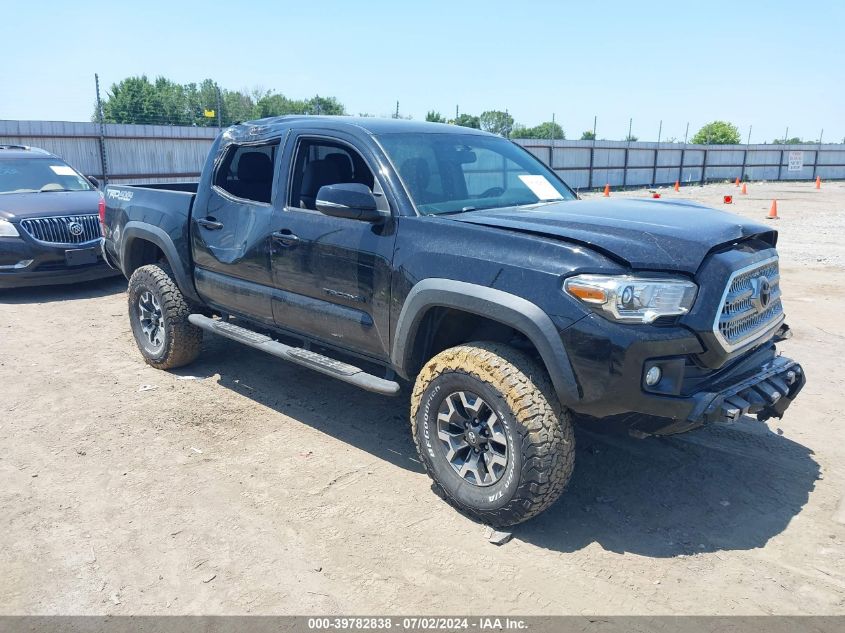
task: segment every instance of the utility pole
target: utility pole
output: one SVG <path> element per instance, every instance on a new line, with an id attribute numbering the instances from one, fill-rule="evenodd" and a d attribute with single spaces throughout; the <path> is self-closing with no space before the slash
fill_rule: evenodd
<path id="1" fill-rule="evenodd" d="M 108 164 L 105 140 L 106 131 L 104 119 L 104 113 L 100 93 L 98 73 L 95 73 L 95 84 L 96 96 L 97 112 L 100 130 L 99 142 L 100 150 L 100 156 L 103 180 L 103 184 L 108 184 Z"/>
<path id="2" fill-rule="evenodd" d="M 788 136 L 789 129 L 787 125 L 785 134 L 783 140 L 784 145 L 786 143 L 789 137 Z"/>
<path id="3" fill-rule="evenodd" d="M 397 100 L 396 104 L 396 108 L 394 118 L 397 119 L 399 118 L 399 101 Z"/>
<path id="4" fill-rule="evenodd" d="M 817 174 L 819 163 L 819 159 L 822 148 L 822 139 L 824 130 L 822 128 L 819 135 L 817 150 L 816 149 L 813 168 L 813 172 L 812 176 L 815 181 Z"/>
<path id="5" fill-rule="evenodd" d="M 455 120 L 457 123 L 457 121 L 459 117 L 459 105 L 456 104 L 455 111 Z"/>
<path id="6" fill-rule="evenodd" d="M 747 145 L 750 145 L 750 141 L 752 129 L 753 129 L 753 125 L 750 125 L 747 139 Z"/>
<path id="7" fill-rule="evenodd" d="M 216 85 L 217 107 L 216 111 L 217 113 L 217 122 L 218 130 L 222 130 L 222 123 L 221 100 L 221 90 L 219 86 L 220 85 Z"/>
<path id="8" fill-rule="evenodd" d="M 593 134 L 593 140 L 595 143 L 596 138 L 597 128 L 597 115 L 594 115 L 594 119 Z"/>
<path id="9" fill-rule="evenodd" d="M 552 125 L 550 131 L 550 137 L 553 141 L 555 137 L 555 132 L 554 128 L 555 126 L 555 113 L 552 113 L 552 117 L 551 119 Z"/>
<path id="10" fill-rule="evenodd" d="M 662 132 L 662 120 L 660 120 L 657 141 L 658 145 L 660 143 Z"/>
<path id="11" fill-rule="evenodd" d="M 629 121 L 629 130 L 627 138 L 627 140 L 630 144 L 631 140 L 632 132 L 632 118 L 630 118 Z"/>
<path id="12" fill-rule="evenodd" d="M 687 143 L 689 127 L 689 122 L 687 122 L 686 125 L 685 133 L 684 138 L 684 144 L 686 145 Z"/>

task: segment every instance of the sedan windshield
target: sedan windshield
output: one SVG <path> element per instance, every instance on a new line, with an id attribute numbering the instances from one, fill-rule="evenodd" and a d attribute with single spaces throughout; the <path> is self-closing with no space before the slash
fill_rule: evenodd
<path id="1" fill-rule="evenodd" d="M 15 193 L 31 193 L 53 191 L 88 191 L 93 189 L 92 185 L 81 175 L 68 165 L 56 159 L 48 158 L 10 158 L 0 160 L 0 194 Z"/>
<path id="2" fill-rule="evenodd" d="M 548 168 L 526 151 L 503 138 L 473 134 L 421 133 L 380 134 L 379 140 L 396 168 L 418 211 L 423 214 L 446 214 L 483 209 L 536 204 L 544 202 L 576 199 L 575 194 Z"/>

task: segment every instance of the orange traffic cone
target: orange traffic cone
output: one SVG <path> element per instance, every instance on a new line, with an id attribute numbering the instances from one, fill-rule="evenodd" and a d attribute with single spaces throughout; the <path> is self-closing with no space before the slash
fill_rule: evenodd
<path id="1" fill-rule="evenodd" d="M 741 194 L 746 195 L 747 195 L 747 188 L 745 183 L 743 183 L 742 186 L 741 190 Z"/>
<path id="2" fill-rule="evenodd" d="M 740 180 L 738 176 L 735 181 L 735 186 L 739 187 L 740 185 Z"/>
<path id="3" fill-rule="evenodd" d="M 817 176 L 815 183 L 815 189 L 817 189 L 817 190 L 821 188 L 821 180 L 819 176 Z"/>
<path id="4" fill-rule="evenodd" d="M 604 194 L 603 192 L 604 197 L 609 197 L 610 195 L 610 189 L 609 184 L 610 183 L 606 184 L 604 190 Z"/>
<path id="5" fill-rule="evenodd" d="M 676 181 L 674 185 L 674 191 L 677 192 L 678 192 L 680 188 L 679 183 L 680 182 L 676 180 Z"/>
<path id="6" fill-rule="evenodd" d="M 767 216 L 766 215 L 767 219 L 779 219 L 777 209 L 777 203 L 776 199 L 773 199 L 770 210 Z"/>

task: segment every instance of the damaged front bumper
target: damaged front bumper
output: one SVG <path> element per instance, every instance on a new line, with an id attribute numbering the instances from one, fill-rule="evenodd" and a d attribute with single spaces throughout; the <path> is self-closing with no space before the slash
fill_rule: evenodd
<path id="1" fill-rule="evenodd" d="M 760 373 L 735 385 L 713 394 L 711 398 L 701 398 L 699 407 L 693 412 L 691 417 L 700 417 L 705 422 L 735 422 L 744 415 L 756 415 L 759 420 L 764 421 L 772 417 L 780 418 L 806 383 L 805 373 L 799 364 L 785 356 L 778 356 L 760 369 Z"/>
<path id="2" fill-rule="evenodd" d="M 762 422 L 770 418 L 781 418 L 806 383 L 805 373 L 800 364 L 785 356 L 775 356 L 761 365 L 752 373 L 740 378 L 730 376 L 684 398 L 674 399 L 676 403 L 685 402 L 690 407 L 683 417 L 665 418 L 656 408 L 649 410 L 644 407 L 630 421 L 629 428 L 637 434 L 666 435 L 689 431 L 705 424 L 737 422 L 745 415 L 752 415 Z"/>

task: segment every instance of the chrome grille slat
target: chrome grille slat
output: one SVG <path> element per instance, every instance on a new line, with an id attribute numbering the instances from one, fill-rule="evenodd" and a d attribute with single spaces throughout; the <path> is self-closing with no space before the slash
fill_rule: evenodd
<path id="1" fill-rule="evenodd" d="M 727 351 L 732 351 L 752 342 L 782 320 L 783 312 L 781 297 L 778 259 L 774 257 L 754 264 L 736 271 L 730 276 L 722 299 L 720 311 L 715 320 L 713 330 L 718 340 Z M 755 285 L 760 277 L 766 277 L 770 288 L 768 305 L 763 306 L 759 300 L 755 305 Z"/>
<path id="2" fill-rule="evenodd" d="M 100 237 L 99 221 L 97 214 L 85 214 L 53 217 L 24 219 L 20 223 L 23 229 L 35 240 L 46 243 L 68 245 L 81 244 L 93 241 Z M 70 233 L 69 225 L 74 222 L 82 226 L 82 233 L 77 236 Z"/>

